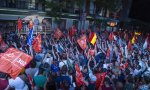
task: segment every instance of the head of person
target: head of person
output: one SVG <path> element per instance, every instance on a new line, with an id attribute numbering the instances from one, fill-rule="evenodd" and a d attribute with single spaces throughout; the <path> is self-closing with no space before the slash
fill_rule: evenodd
<path id="1" fill-rule="evenodd" d="M 44 73 L 44 69 L 43 68 L 39 68 L 39 72 L 38 75 L 43 75 Z"/>
<path id="2" fill-rule="evenodd" d="M 38 16 L 35 17 L 38 18 Z"/>
<path id="3" fill-rule="evenodd" d="M 20 20 L 20 17 L 18 17 L 18 20 Z"/>

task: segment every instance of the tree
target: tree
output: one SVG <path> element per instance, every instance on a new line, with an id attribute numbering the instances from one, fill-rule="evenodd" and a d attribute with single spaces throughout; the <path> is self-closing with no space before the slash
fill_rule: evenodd
<path id="1" fill-rule="evenodd" d="M 95 0 L 95 3 L 96 9 L 95 13 L 100 13 L 100 12 L 103 8 L 105 12 L 104 16 L 106 16 L 107 10 L 108 10 L 112 13 L 116 13 L 117 12 L 121 9 L 122 5 L 122 1 L 121 3 L 122 0 Z"/>

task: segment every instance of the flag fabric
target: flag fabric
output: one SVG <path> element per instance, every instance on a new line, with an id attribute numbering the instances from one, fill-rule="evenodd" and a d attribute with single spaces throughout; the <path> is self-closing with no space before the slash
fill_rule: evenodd
<path id="1" fill-rule="evenodd" d="M 96 43 L 97 36 L 95 32 L 92 32 L 90 37 L 89 40 L 92 45 L 95 45 Z"/>
<path id="2" fill-rule="evenodd" d="M 134 35 L 131 41 L 131 44 L 134 44 L 135 42 L 135 37 Z"/>
<path id="3" fill-rule="evenodd" d="M 97 79 L 96 84 L 96 90 L 98 90 L 99 87 L 103 87 L 102 86 L 104 82 L 104 80 L 107 74 L 107 72 L 104 72 L 100 74 L 99 73 L 95 75 Z"/>
<path id="4" fill-rule="evenodd" d="M 143 49 L 147 49 L 148 47 L 148 36 L 145 40 L 144 44 L 143 45 Z"/>
<path id="5" fill-rule="evenodd" d="M 26 54 L 25 53 L 18 50 L 14 48 L 9 48 L 5 53 L 1 53 L 0 55 L 0 59 L 1 63 L 0 64 L 0 71 L 8 74 L 13 78 L 15 79 L 20 73 L 25 66 L 32 60 L 32 57 Z"/>
<path id="6" fill-rule="evenodd" d="M 59 39 L 61 38 L 63 34 L 61 30 L 58 28 L 57 28 L 54 34 L 54 38 Z"/>
<path id="7" fill-rule="evenodd" d="M 70 30 L 69 31 L 69 36 L 71 37 L 75 35 L 77 31 L 75 27 L 76 26 L 72 26 Z"/>
<path id="8" fill-rule="evenodd" d="M 129 41 L 127 47 L 128 50 L 132 50 L 132 46 L 131 41 Z"/>
<path id="9" fill-rule="evenodd" d="M 75 65 L 76 73 L 76 83 L 79 88 L 81 86 L 84 85 L 82 72 L 81 72 L 78 64 Z"/>
<path id="10" fill-rule="evenodd" d="M 41 35 L 39 33 L 34 39 L 32 43 L 33 50 L 37 53 L 40 53 L 42 50 L 42 44 L 41 46 L 42 42 Z"/>
<path id="11" fill-rule="evenodd" d="M 128 66 L 128 63 L 125 63 L 121 66 L 120 67 L 121 70 L 125 70 Z"/>
<path id="12" fill-rule="evenodd" d="M 87 46 L 87 40 L 86 35 L 82 35 L 82 37 L 81 38 L 77 40 L 77 42 L 81 48 L 81 49 L 85 50 Z"/>
<path id="13" fill-rule="evenodd" d="M 112 31 L 109 35 L 108 39 L 111 41 L 115 40 L 114 39 L 114 33 Z"/>
<path id="14" fill-rule="evenodd" d="M 18 21 L 18 30 L 22 30 L 22 20 L 20 18 Z"/>
<path id="15" fill-rule="evenodd" d="M 134 35 L 138 35 L 138 36 L 142 34 L 139 32 L 135 32 Z"/>
<path id="16" fill-rule="evenodd" d="M 28 37 L 27 43 L 30 47 L 32 45 L 33 33 L 33 26 L 30 30 Z"/>

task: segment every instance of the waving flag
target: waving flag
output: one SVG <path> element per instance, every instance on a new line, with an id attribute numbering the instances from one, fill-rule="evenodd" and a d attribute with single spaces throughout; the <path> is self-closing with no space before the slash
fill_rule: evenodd
<path id="1" fill-rule="evenodd" d="M 143 49 L 147 49 L 148 47 L 148 37 L 147 37 L 144 43 L 143 48 Z"/>
<path id="2" fill-rule="evenodd" d="M 108 38 L 111 42 L 112 41 L 114 40 L 114 34 L 115 33 L 111 32 Z"/>
<path id="3" fill-rule="evenodd" d="M 76 72 L 76 83 L 79 88 L 81 86 L 84 85 L 82 72 L 81 72 L 79 67 L 77 63 L 75 66 Z"/>
<path id="4" fill-rule="evenodd" d="M 33 33 L 33 28 L 31 28 L 28 36 L 27 44 L 30 46 L 32 45 Z"/>
<path id="5" fill-rule="evenodd" d="M 40 53 L 42 50 L 42 44 L 41 46 L 42 42 L 41 35 L 39 33 L 34 39 L 32 43 L 33 50 L 37 53 Z"/>
<path id="6" fill-rule="evenodd" d="M 96 33 L 91 33 L 91 35 L 89 39 L 90 43 L 93 45 L 97 44 L 96 43 L 97 36 Z"/>
<path id="7" fill-rule="evenodd" d="M 121 66 L 120 67 L 121 70 L 125 70 L 128 66 L 128 63 L 125 63 Z"/>
<path id="8" fill-rule="evenodd" d="M 136 43 L 135 42 L 135 37 L 134 35 L 131 41 L 132 44 Z"/>
<path id="9" fill-rule="evenodd" d="M 72 26 L 70 30 L 69 31 L 69 36 L 71 37 L 75 35 L 77 31 L 75 27 L 76 26 Z"/>
<path id="10" fill-rule="evenodd" d="M 129 41 L 127 47 L 128 50 L 132 50 L 132 46 L 131 41 Z"/>
<path id="11" fill-rule="evenodd" d="M 134 34 L 139 36 L 140 35 L 142 34 L 139 32 L 135 32 Z"/>
<path id="12" fill-rule="evenodd" d="M 87 46 L 87 40 L 86 35 L 82 35 L 82 37 L 81 38 L 77 40 L 77 42 L 82 49 L 85 50 Z"/>
<path id="13" fill-rule="evenodd" d="M 25 53 L 18 50 L 14 48 L 9 48 L 5 53 L 1 53 L 0 56 L 0 62 L 1 60 L 0 67 L 0 71 L 8 74 L 13 78 L 15 78 L 19 75 L 22 70 L 32 59 L 32 57 L 26 54 Z"/>
<path id="14" fill-rule="evenodd" d="M 98 88 L 103 86 L 105 78 L 107 74 L 107 72 L 104 72 L 100 74 L 99 73 L 95 75 L 97 77 L 96 86 L 96 90 L 98 90 Z"/>

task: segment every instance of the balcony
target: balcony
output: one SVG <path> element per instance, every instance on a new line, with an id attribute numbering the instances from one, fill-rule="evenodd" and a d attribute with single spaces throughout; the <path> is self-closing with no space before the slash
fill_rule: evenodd
<path id="1" fill-rule="evenodd" d="M 52 31 L 50 27 L 50 26 L 43 25 L 39 25 L 37 26 L 33 26 L 33 34 L 38 34 L 36 33 L 45 34 L 50 34 Z M 18 34 L 24 34 L 28 35 L 30 30 L 29 29 L 27 26 L 28 25 L 24 25 L 22 30 L 18 30 L 18 29 L 16 25 L 16 32 L 18 32 Z"/>

